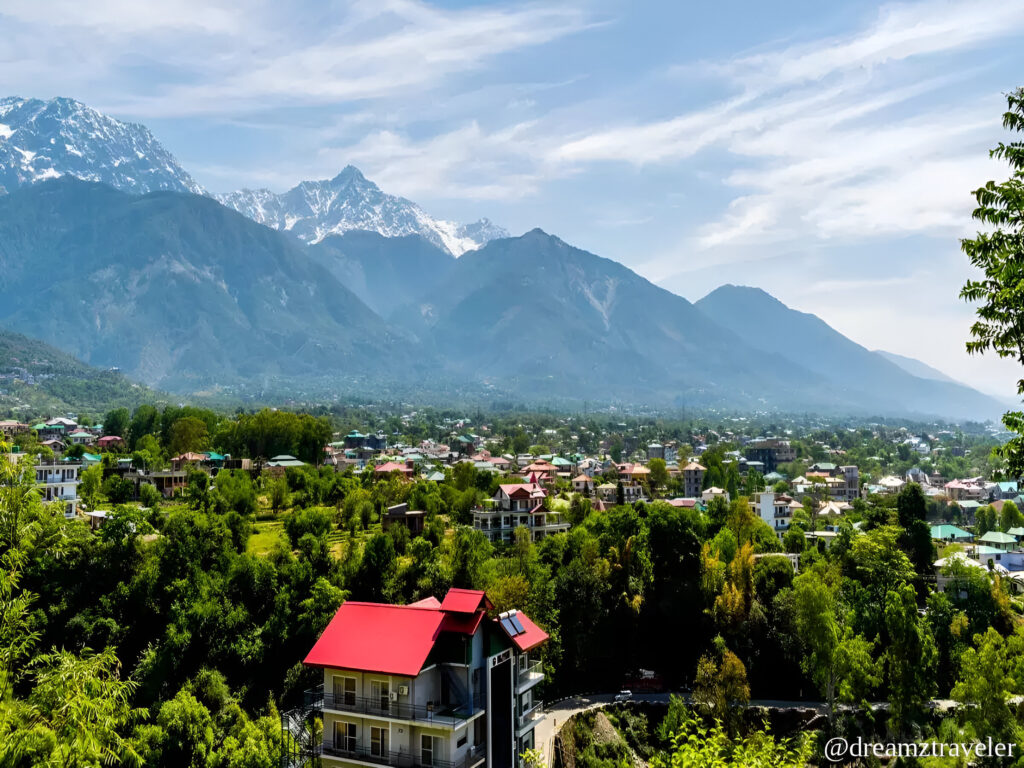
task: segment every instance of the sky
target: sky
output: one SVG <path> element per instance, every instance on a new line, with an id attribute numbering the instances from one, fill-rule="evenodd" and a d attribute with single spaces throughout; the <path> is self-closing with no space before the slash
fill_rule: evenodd
<path id="1" fill-rule="evenodd" d="M 713 3 L 606 0 L 550 2 L 191 0 L 2 0 L 0 15 L 0 94 L 44 98 L 69 95 L 115 117 L 145 123 L 201 185 L 214 192 L 262 186 L 281 192 L 304 179 L 329 178 L 353 163 L 386 191 L 410 198 L 437 217 L 467 222 L 485 216 L 518 234 L 538 226 L 578 247 L 616 260 L 692 301 L 724 283 L 760 286 L 793 308 L 813 313 L 866 347 L 910 355 L 984 391 L 1012 397 L 1020 366 L 992 357 L 968 357 L 964 349 L 973 310 L 957 298 L 971 271 L 958 240 L 973 233 L 971 189 L 1008 174 L 986 151 L 1003 139 L 1004 93 L 1024 84 L 1024 3 L 1017 0 L 900 3 L 719 0 Z M 771 329 L 752 329 L 752 337 L 771 346 Z"/>

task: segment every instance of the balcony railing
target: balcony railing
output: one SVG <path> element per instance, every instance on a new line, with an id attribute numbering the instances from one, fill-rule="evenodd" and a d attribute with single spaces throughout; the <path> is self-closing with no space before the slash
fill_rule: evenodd
<path id="1" fill-rule="evenodd" d="M 331 692 L 324 692 L 322 686 L 305 692 L 307 705 L 320 706 L 325 709 L 386 717 L 401 720 L 411 720 L 444 724 L 464 720 L 482 708 L 482 698 L 474 696 L 473 700 L 451 704 L 441 704 L 423 705 L 406 703 L 379 697 L 358 697 L 343 695 L 335 695 Z"/>
<path id="2" fill-rule="evenodd" d="M 537 661 L 521 668 L 517 675 L 517 685 L 521 685 L 541 679 L 543 676 L 541 661 Z"/>
<path id="3" fill-rule="evenodd" d="M 400 768 L 472 768 L 484 759 L 485 749 L 483 745 L 479 745 L 470 750 L 463 756 L 454 761 L 431 758 L 424 760 L 422 754 L 418 755 L 406 752 L 395 752 L 375 750 L 358 744 L 355 749 L 348 749 L 346 745 L 325 741 L 321 748 L 322 754 L 327 756 L 355 760 Z"/>
<path id="4" fill-rule="evenodd" d="M 535 700 L 529 708 L 520 714 L 517 718 L 517 727 L 522 728 L 531 722 L 540 718 L 543 708 L 543 701 Z"/>

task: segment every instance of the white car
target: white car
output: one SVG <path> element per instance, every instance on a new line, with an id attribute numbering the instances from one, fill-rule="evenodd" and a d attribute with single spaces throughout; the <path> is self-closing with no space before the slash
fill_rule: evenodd
<path id="1" fill-rule="evenodd" d="M 632 692 L 628 690 L 622 690 L 614 696 L 614 701 L 615 703 L 630 701 L 632 698 Z"/>

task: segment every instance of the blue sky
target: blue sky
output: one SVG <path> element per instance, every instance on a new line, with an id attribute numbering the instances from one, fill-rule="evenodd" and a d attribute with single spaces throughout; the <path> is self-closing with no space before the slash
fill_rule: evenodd
<path id="1" fill-rule="evenodd" d="M 0 10 L 0 94 L 74 97 L 114 116 L 144 122 L 205 187 L 215 191 L 262 185 L 281 192 L 302 179 L 330 177 L 352 162 L 388 191 L 410 197 L 436 216 L 459 220 L 489 217 L 515 233 L 539 226 L 582 248 L 616 259 L 692 301 L 725 282 L 760 286 L 794 308 L 814 313 L 865 346 L 909 354 L 987 391 L 1011 395 L 1019 369 L 1005 360 L 968 358 L 962 349 L 972 312 L 956 298 L 969 269 L 956 240 L 972 230 L 970 189 L 1006 173 L 986 155 L 1000 138 L 1004 91 L 1024 84 L 1024 3 L 1018 2 L 678 2 L 603 0 L 557 3 L 371 2 L 264 2 L 93 0 L 5 0 Z M 770 329 L 752 329 L 752 336 L 771 346 Z"/>

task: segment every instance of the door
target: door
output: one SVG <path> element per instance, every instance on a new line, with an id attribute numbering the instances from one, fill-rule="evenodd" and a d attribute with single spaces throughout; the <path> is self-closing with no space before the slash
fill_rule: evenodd
<path id="1" fill-rule="evenodd" d="M 375 681 L 371 681 L 371 692 L 372 706 L 377 707 L 382 712 L 390 712 L 390 689 L 388 681 Z"/>
<path id="2" fill-rule="evenodd" d="M 334 724 L 334 741 L 335 749 L 346 752 L 353 753 L 356 751 L 357 726 L 353 723 L 348 723 L 336 721 Z"/>
<path id="3" fill-rule="evenodd" d="M 333 697 L 335 705 L 342 705 L 348 707 L 354 707 L 356 702 L 356 678 L 340 676 L 335 675 L 332 679 L 333 689 Z"/>
<path id="4" fill-rule="evenodd" d="M 389 748 L 389 729 L 380 727 L 371 727 L 371 755 L 383 758 L 388 756 Z"/>
<path id="5" fill-rule="evenodd" d="M 421 764 L 428 767 L 434 765 L 434 737 L 424 734 L 421 737 Z"/>

